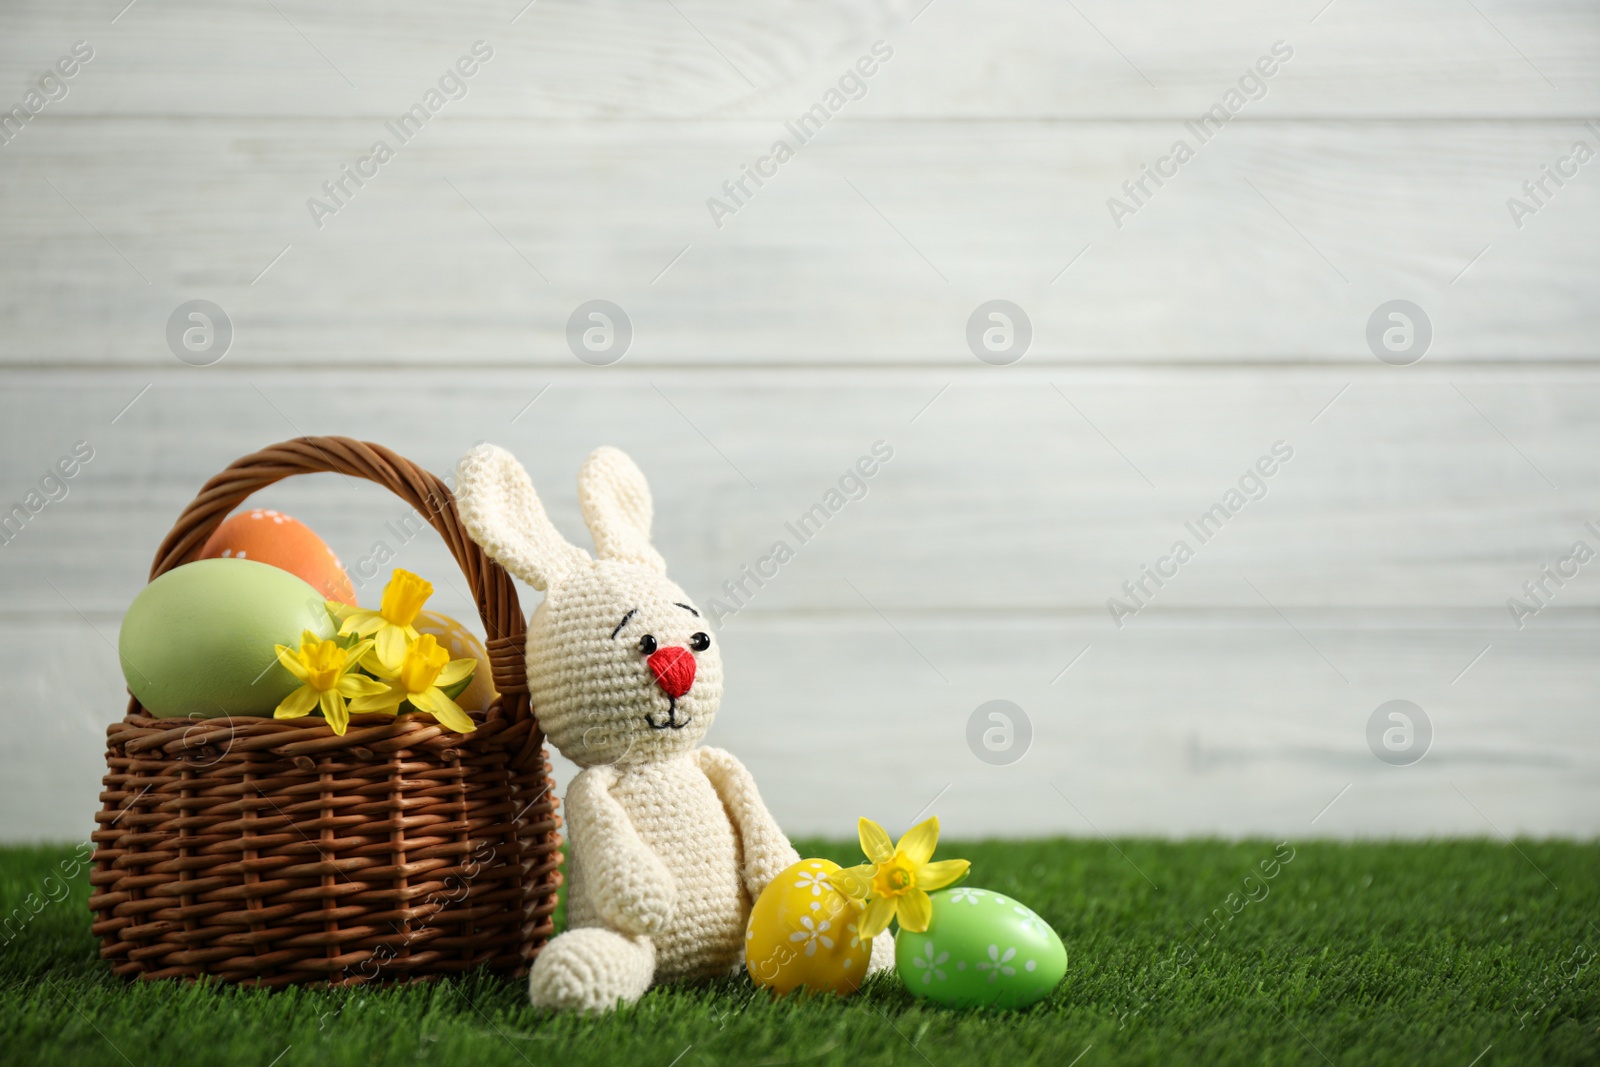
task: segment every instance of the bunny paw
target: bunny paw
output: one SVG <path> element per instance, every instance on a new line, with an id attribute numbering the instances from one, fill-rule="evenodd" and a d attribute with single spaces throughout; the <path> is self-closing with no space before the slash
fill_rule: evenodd
<path id="1" fill-rule="evenodd" d="M 892 968 L 895 964 L 895 944 L 893 935 L 887 931 L 883 931 L 874 938 L 868 968 L 868 974 L 875 973 Z"/>

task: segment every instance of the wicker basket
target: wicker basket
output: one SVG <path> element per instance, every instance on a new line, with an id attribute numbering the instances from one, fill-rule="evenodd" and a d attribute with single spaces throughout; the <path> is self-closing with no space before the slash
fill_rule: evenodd
<path id="1" fill-rule="evenodd" d="M 382 447 L 339 437 L 301 437 L 238 460 L 205 485 L 156 553 L 151 579 L 194 558 L 212 531 L 252 492 L 297 473 L 334 472 L 383 484 L 423 514 L 446 540 L 471 589 L 484 622 L 497 699 L 472 735 L 454 734 L 423 715 L 357 715 L 341 738 L 316 717 L 285 721 L 256 717 L 181 720 L 152 718 L 133 700 L 124 719 L 108 728 L 107 772 L 97 822 L 91 902 L 102 953 L 120 976 L 146 979 L 207 977 L 250 985 L 408 981 L 481 967 L 523 969 L 549 937 L 560 878 L 559 821 L 544 739 L 530 708 L 522 650 L 525 625 L 511 579 L 470 540 L 459 519 L 452 494 L 438 478 Z"/>

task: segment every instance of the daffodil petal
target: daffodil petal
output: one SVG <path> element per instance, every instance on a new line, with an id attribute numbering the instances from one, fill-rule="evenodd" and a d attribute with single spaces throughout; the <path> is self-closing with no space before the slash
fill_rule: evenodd
<path id="1" fill-rule="evenodd" d="M 356 698 L 387 694 L 390 690 L 390 686 L 382 681 L 356 674 L 347 674 L 341 677 L 336 688 L 340 694 L 348 698 Z"/>
<path id="2" fill-rule="evenodd" d="M 321 693 L 319 704 L 323 715 L 336 735 L 344 735 L 348 729 L 349 715 L 345 698 L 336 691 Z"/>
<path id="3" fill-rule="evenodd" d="M 873 876 L 876 871 L 876 865 L 868 863 L 849 868 L 844 868 L 828 873 L 826 877 L 830 884 L 845 896 L 857 901 L 865 900 L 870 892 Z"/>
<path id="4" fill-rule="evenodd" d="M 898 921 L 902 929 L 918 933 L 926 931 L 932 917 L 932 904 L 928 894 L 920 889 L 914 888 L 909 890 L 897 899 L 898 907 Z"/>
<path id="5" fill-rule="evenodd" d="M 890 921 L 895 917 L 895 901 L 880 898 L 872 900 L 867 903 L 858 928 L 861 941 L 869 941 L 888 927 Z"/>
<path id="6" fill-rule="evenodd" d="M 476 727 L 470 717 L 452 700 L 435 686 L 421 693 L 411 694 L 409 698 L 412 704 L 420 710 L 432 715 L 440 724 L 459 733 L 472 732 Z"/>
<path id="7" fill-rule="evenodd" d="M 863 852 L 869 860 L 876 864 L 887 862 L 892 856 L 894 849 L 890 839 L 883 827 L 872 820 L 862 817 L 858 823 L 859 842 Z"/>
<path id="8" fill-rule="evenodd" d="M 916 872 L 916 886 L 922 890 L 931 891 L 943 888 L 953 884 L 965 876 L 970 867 L 970 861 L 959 859 L 932 862 L 924 865 Z"/>
<path id="9" fill-rule="evenodd" d="M 895 850 L 903 852 L 913 865 L 922 865 L 930 860 L 936 848 L 939 832 L 939 821 L 937 816 L 933 816 L 910 829 L 895 846 Z"/>
<path id="10" fill-rule="evenodd" d="M 450 661 L 440 672 L 435 681 L 436 686 L 444 687 L 452 685 L 466 678 L 475 672 L 477 664 L 476 660 L 469 658 L 464 658 Z"/>
<path id="11" fill-rule="evenodd" d="M 333 617 L 341 622 L 355 612 L 361 610 L 357 606 L 329 599 L 324 599 L 324 606 Z"/>
<path id="12" fill-rule="evenodd" d="M 397 670 L 405 657 L 407 640 L 404 629 L 388 623 L 377 631 L 373 650 L 381 663 L 386 667 Z"/>
<path id="13" fill-rule="evenodd" d="M 318 702 L 318 693 L 309 686 L 302 686 L 294 691 L 279 704 L 274 712 L 274 717 L 278 719 L 296 718 L 305 716 Z"/>
<path id="14" fill-rule="evenodd" d="M 300 681 L 305 682 L 309 677 L 309 672 L 295 651 L 283 645 L 275 645 L 275 650 L 278 662 Z"/>
<path id="15" fill-rule="evenodd" d="M 358 610 L 352 612 L 345 620 L 338 631 L 342 635 L 355 634 L 362 637 L 368 637 L 375 633 L 387 623 L 378 612 L 367 610 Z"/>
<path id="16" fill-rule="evenodd" d="M 400 704 L 407 698 L 404 688 L 397 683 L 380 683 L 382 690 L 373 694 L 356 696 L 350 703 L 349 708 L 352 713 L 358 714 L 379 713 L 396 714 Z"/>
<path id="17" fill-rule="evenodd" d="M 367 650 L 359 660 L 358 666 L 379 678 L 387 680 L 395 680 L 398 675 L 398 669 L 391 669 L 380 660 L 375 650 L 369 646 Z"/>

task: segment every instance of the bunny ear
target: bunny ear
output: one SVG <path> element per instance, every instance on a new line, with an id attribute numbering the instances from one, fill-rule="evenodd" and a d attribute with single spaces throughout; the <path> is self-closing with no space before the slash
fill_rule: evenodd
<path id="1" fill-rule="evenodd" d="M 600 558 L 637 564 L 660 574 L 666 574 L 666 563 L 650 542 L 653 506 L 648 484 L 636 464 L 621 450 L 607 446 L 593 452 L 580 471 L 578 484 L 580 505 Z"/>
<path id="2" fill-rule="evenodd" d="M 472 539 L 508 571 L 542 591 L 588 561 L 588 553 L 566 541 L 550 521 L 524 468 L 509 452 L 497 446 L 485 444 L 472 449 L 458 464 L 455 492 L 459 514 Z"/>

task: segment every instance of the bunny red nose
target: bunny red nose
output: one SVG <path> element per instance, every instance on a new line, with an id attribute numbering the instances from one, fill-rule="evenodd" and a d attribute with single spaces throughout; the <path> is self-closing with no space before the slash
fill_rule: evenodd
<path id="1" fill-rule="evenodd" d="M 693 686 L 696 670 L 696 662 L 691 652 L 684 646 L 661 647 L 647 658 L 647 663 L 663 691 L 674 700 L 683 696 Z"/>

